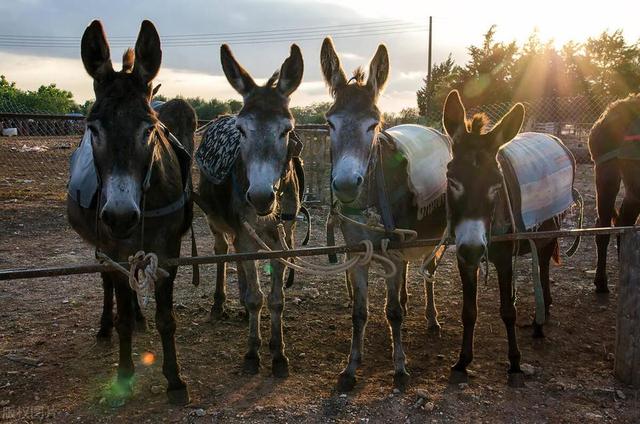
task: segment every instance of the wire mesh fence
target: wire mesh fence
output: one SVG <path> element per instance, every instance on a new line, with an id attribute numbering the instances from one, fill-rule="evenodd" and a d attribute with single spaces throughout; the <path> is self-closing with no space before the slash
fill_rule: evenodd
<path id="1" fill-rule="evenodd" d="M 84 129 L 84 117 L 76 114 L 64 115 L 42 114 L 32 110 L 21 110 L 16 107 L 10 113 L 6 102 L 0 104 L 0 129 L 10 136 L 0 137 L 0 200 L 13 202 L 46 200 L 63 202 L 65 198 L 69 158 L 73 150 L 78 144 Z M 527 111 L 524 130 L 551 133 L 562 139 L 573 152 L 579 163 L 589 163 L 590 159 L 586 143 L 590 129 L 593 123 L 613 99 L 609 97 L 580 97 L 542 99 L 524 103 Z M 329 184 L 330 162 L 328 132 L 324 125 L 300 125 L 295 128 L 305 145 L 302 153 L 306 174 L 305 198 L 309 204 L 327 204 L 329 200 Z M 512 101 L 469 109 L 469 113 L 485 112 L 493 125 L 513 106 Z M 440 117 L 432 116 L 428 120 L 434 126 L 440 122 Z M 387 125 L 395 125 L 404 121 L 387 122 Z M 196 144 L 200 141 L 201 131 L 197 135 Z"/>

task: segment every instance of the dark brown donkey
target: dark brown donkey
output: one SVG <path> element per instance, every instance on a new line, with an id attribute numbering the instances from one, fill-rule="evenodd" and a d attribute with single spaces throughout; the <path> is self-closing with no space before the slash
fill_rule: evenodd
<path id="1" fill-rule="evenodd" d="M 292 141 L 289 134 L 294 126 L 294 120 L 289 110 L 289 97 L 301 83 L 303 72 L 303 59 L 299 47 L 294 44 L 281 69 L 262 86 L 258 86 L 249 74 L 236 60 L 227 45 L 221 45 L 221 61 L 224 72 L 230 84 L 243 98 L 243 106 L 236 117 L 221 118 L 236 123 L 224 133 L 215 131 L 215 124 L 209 128 L 214 133 L 205 135 L 216 143 L 223 143 L 229 138 L 239 139 L 239 153 L 225 177 L 217 184 L 202 170 L 198 190 L 201 205 L 206 213 L 210 227 L 215 236 L 215 253 L 220 254 L 228 252 L 227 236 L 234 245 L 236 252 L 254 252 L 261 248 L 244 224 L 248 223 L 271 249 L 282 249 L 276 226 L 283 222 L 290 246 L 296 217 L 300 210 L 299 181 L 292 155 Z M 249 313 L 249 332 L 248 349 L 244 358 L 244 371 L 251 374 L 258 373 L 260 365 L 259 349 L 261 345 L 260 318 L 264 295 L 261 289 L 255 261 L 243 261 L 238 265 L 238 277 L 240 288 L 240 299 Z M 269 345 L 272 357 L 272 374 L 277 377 L 288 376 L 288 360 L 284 351 L 282 320 L 284 305 L 283 279 L 285 266 L 274 260 L 271 264 L 271 288 L 268 300 L 271 323 L 271 339 Z M 212 315 L 223 313 L 224 297 L 224 266 L 218 268 L 217 285 Z M 206 157 L 204 142 L 197 154 Z"/>
<path id="2" fill-rule="evenodd" d="M 87 117 L 87 128 L 99 186 L 91 207 L 85 208 L 68 196 L 68 219 L 73 228 L 87 241 L 116 261 L 123 261 L 140 249 L 157 254 L 159 259 L 179 256 L 182 236 L 189 227 L 192 219 L 192 204 L 189 196 L 191 155 L 196 119 L 193 109 L 184 101 L 176 100 L 166 103 L 157 114 L 149 104 L 152 91 L 152 81 L 159 70 L 162 56 L 159 36 L 153 24 L 146 20 L 142 24 L 134 50 L 125 52 L 122 71 L 115 71 L 112 66 L 109 47 L 101 23 L 94 20 L 85 31 L 81 43 L 81 55 L 86 70 L 93 79 L 96 101 Z M 170 402 L 182 404 L 189 402 L 187 386 L 181 376 L 177 360 L 174 334 L 176 327 L 173 305 L 173 284 L 177 268 L 167 268 L 169 276 L 155 282 L 156 326 L 161 336 L 163 349 L 163 372 L 168 381 L 167 394 Z M 131 290 L 127 277 L 117 272 L 102 273 L 104 285 L 115 289 L 117 308 L 116 328 L 119 336 L 119 354 L 117 378 L 113 401 L 119 403 L 132 393 L 134 366 L 132 358 L 132 335 L 136 294 Z M 165 124 L 178 140 L 170 137 L 161 122 Z"/>
<path id="3" fill-rule="evenodd" d="M 464 329 L 461 351 L 457 363 L 452 367 L 450 379 L 452 383 L 467 382 L 468 377 L 466 369 L 473 359 L 473 345 L 474 331 L 477 315 L 477 289 L 478 271 L 481 260 L 488 253 L 488 260 L 494 264 L 497 271 L 500 295 L 500 314 L 507 330 L 509 367 L 508 372 L 509 384 L 516 387 L 524 385 L 523 373 L 520 368 L 520 353 L 517 341 L 515 324 L 517 313 L 515 305 L 512 258 L 514 251 L 520 254 L 531 253 L 528 241 L 520 241 L 516 251 L 513 242 L 489 242 L 493 227 L 506 227 L 512 233 L 507 200 L 503 188 L 503 172 L 496 157 L 501 146 L 513 139 L 518 133 L 523 123 L 525 110 L 523 104 L 517 104 L 489 131 L 485 131 L 489 120 L 485 115 L 479 114 L 468 120 L 458 92 L 454 90 L 448 96 L 444 106 L 443 125 L 452 141 L 452 158 L 447 171 L 447 196 L 450 230 L 456 241 L 457 262 L 463 288 L 463 303 L 462 320 Z M 549 313 L 551 298 L 549 287 L 549 262 L 552 257 L 558 260 L 557 239 L 536 240 L 541 284 L 544 292 L 545 314 Z M 546 219 L 535 228 L 541 231 L 559 229 L 559 218 Z M 534 323 L 534 336 L 542 336 L 542 327 Z"/>
<path id="4" fill-rule="evenodd" d="M 640 94 L 635 94 L 613 103 L 606 109 L 592 128 L 589 139 L 589 147 L 595 166 L 595 176 L 597 199 L 598 227 L 634 225 L 640 212 L 640 173 L 638 167 L 640 156 Z M 596 237 L 597 251 L 597 268 L 594 281 L 597 293 L 608 293 L 608 286 L 606 269 L 607 251 L 610 235 L 600 235 Z M 620 210 L 616 214 L 615 203 L 621 181 L 624 183 L 625 195 Z"/>

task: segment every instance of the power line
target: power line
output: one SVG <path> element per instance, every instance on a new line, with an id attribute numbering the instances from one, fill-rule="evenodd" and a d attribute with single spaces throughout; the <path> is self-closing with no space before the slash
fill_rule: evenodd
<path id="1" fill-rule="evenodd" d="M 327 33 L 327 31 L 303 33 L 269 35 L 261 37 L 232 39 L 224 38 L 215 38 L 199 40 L 173 40 L 163 41 L 162 47 L 201 47 L 215 45 L 225 42 L 231 42 L 235 45 L 252 44 L 260 44 L 276 42 L 289 42 L 315 40 L 320 39 L 330 34 L 333 38 L 345 38 L 364 37 L 376 35 L 387 35 L 426 31 L 423 25 L 408 25 L 401 27 L 390 27 L 376 28 L 361 30 L 344 30 Z M 76 48 L 80 46 L 77 41 L 71 41 L 67 42 L 55 41 L 48 42 L 42 41 L 20 40 L 4 40 L 0 39 L 0 47 L 50 48 Z M 125 42 L 117 41 L 109 45 L 114 48 L 131 46 L 131 44 Z"/>
<path id="2" fill-rule="evenodd" d="M 172 40 L 195 39 L 215 37 L 230 38 L 241 37 L 260 36 L 264 34 L 277 35 L 296 33 L 312 32 L 332 30 L 338 31 L 343 30 L 365 29 L 371 26 L 381 28 L 395 26 L 412 25 L 412 23 L 400 20 L 386 20 L 380 21 L 318 26 L 305 27 L 249 31 L 233 32 L 211 33 L 203 33 L 164 35 L 161 37 L 166 40 Z M 76 36 L 33 35 L 0 34 L 0 39 L 13 40 L 54 41 L 74 42 L 80 37 Z M 136 37 L 132 36 L 109 36 L 108 39 L 123 41 L 135 41 Z"/>

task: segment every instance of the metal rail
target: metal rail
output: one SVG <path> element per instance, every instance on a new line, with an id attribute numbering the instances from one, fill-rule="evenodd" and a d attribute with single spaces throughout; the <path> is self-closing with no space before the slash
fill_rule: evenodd
<path id="1" fill-rule="evenodd" d="M 346 245 L 305 248 L 286 251 L 281 250 L 266 252 L 236 253 L 220 255 L 174 258 L 161 261 L 160 266 L 187 266 L 196 264 L 200 265 L 249 260 L 260 260 L 282 258 L 325 255 L 352 252 L 365 252 L 365 247 L 360 244 L 355 245 Z M 115 270 L 109 265 L 93 263 L 67 266 L 11 269 L 0 270 L 0 281 L 19 279 L 37 278 L 106 272 Z M 531 232 L 505 234 L 491 237 L 492 242 L 514 241 L 519 240 L 598 236 L 596 235 L 617 234 L 638 231 L 640 226 L 628 226 L 624 227 L 610 227 L 583 229 Z M 400 249 L 433 246 L 437 245 L 441 239 L 433 238 L 431 239 L 420 239 L 409 242 L 390 242 L 388 249 Z M 121 263 L 123 267 L 128 267 L 128 263 Z"/>

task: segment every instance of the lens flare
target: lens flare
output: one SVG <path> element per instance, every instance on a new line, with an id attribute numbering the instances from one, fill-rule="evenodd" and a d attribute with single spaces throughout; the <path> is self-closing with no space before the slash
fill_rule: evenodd
<path id="1" fill-rule="evenodd" d="M 143 365 L 147 366 L 151 366 L 155 361 L 155 357 L 154 353 L 150 352 L 144 352 L 141 356 L 141 361 Z"/>

